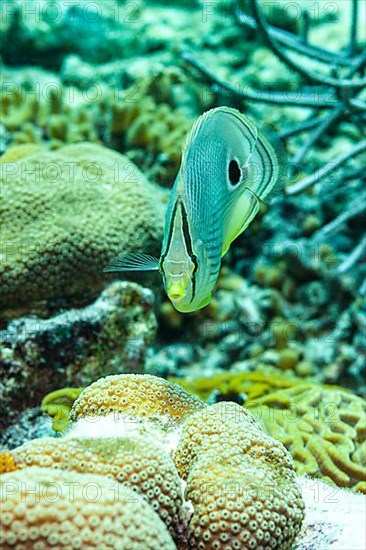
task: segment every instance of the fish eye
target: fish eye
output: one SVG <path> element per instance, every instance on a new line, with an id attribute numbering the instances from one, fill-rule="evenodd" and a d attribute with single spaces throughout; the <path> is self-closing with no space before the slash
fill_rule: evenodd
<path id="1" fill-rule="evenodd" d="M 228 169 L 228 173 L 230 182 L 233 186 L 239 183 L 241 176 L 241 171 L 238 162 L 234 159 L 230 161 Z"/>

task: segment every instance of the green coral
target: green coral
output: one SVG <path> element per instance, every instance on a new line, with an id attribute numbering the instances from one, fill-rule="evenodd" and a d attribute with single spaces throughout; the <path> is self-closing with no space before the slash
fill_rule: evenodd
<path id="1" fill-rule="evenodd" d="M 81 143 L 63 147 L 53 152 L 45 151 L 37 152 L 21 158 L 16 162 L 7 162 L 6 158 L 0 163 L 2 196 L 2 232 L 3 254 L 0 276 L 1 293 L 0 297 L 2 308 L 60 296 L 69 297 L 99 290 L 107 278 L 102 273 L 103 266 L 114 256 L 122 251 L 156 252 L 160 246 L 162 235 L 164 208 L 157 191 L 130 160 L 116 152 L 95 144 Z"/>
<path id="2" fill-rule="evenodd" d="M 62 389 L 51 392 L 44 397 L 41 403 L 41 410 L 46 414 L 52 418 L 52 427 L 55 432 L 62 432 L 68 427 L 70 411 L 74 402 L 83 390 L 85 388 L 62 388 Z"/>

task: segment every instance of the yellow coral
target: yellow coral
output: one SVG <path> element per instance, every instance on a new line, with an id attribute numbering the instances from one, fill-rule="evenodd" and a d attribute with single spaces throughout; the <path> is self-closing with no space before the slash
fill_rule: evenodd
<path id="1" fill-rule="evenodd" d="M 215 374 L 208 378 L 196 378 L 191 380 L 182 378 L 171 377 L 169 380 L 174 383 L 180 385 L 188 391 L 198 395 L 202 400 L 207 400 L 214 390 L 218 390 L 223 396 L 244 393 L 249 401 L 266 394 L 274 389 L 291 387 L 298 384 L 298 379 L 292 379 L 279 374 L 277 369 L 271 369 L 268 366 L 262 373 L 259 369 L 255 372 L 223 372 Z"/>
<path id="2" fill-rule="evenodd" d="M 366 427 L 366 402 L 361 398 L 343 389 L 313 384 L 304 384 L 272 392 L 251 401 L 248 405 L 250 410 L 259 420 L 266 433 L 283 442 L 294 458 L 297 472 L 301 475 L 306 474 L 333 482 L 338 486 L 364 490 L 366 477 L 366 447 L 365 443 Z"/>
<path id="3" fill-rule="evenodd" d="M 125 549 L 134 550 L 157 550 L 174 550 L 176 547 L 166 527 L 159 517 L 144 499 L 129 486 L 119 483 L 104 476 L 78 473 L 34 466 L 12 473 L 4 474 L 0 481 L 1 494 L 0 545 L 3 550 L 10 550 L 14 548 L 31 548 L 39 550 L 46 550 L 50 548 L 66 549 L 93 548 L 107 550 Z"/>
<path id="4" fill-rule="evenodd" d="M 13 455 L 9 452 L 5 451 L 4 452 L 0 452 L 0 475 L 5 473 L 14 471 L 18 468 L 14 460 L 14 459 Z"/>
<path id="5" fill-rule="evenodd" d="M 194 511 L 189 526 L 189 548 L 211 549 L 272 548 L 287 549 L 291 547 L 301 527 L 304 506 L 299 489 L 296 484 L 293 461 L 283 445 L 264 434 L 252 415 L 235 403 L 223 402 L 188 416 L 174 458 L 179 473 L 186 481 L 186 496 L 192 503 Z"/>
<path id="6" fill-rule="evenodd" d="M 73 403 L 83 390 L 85 388 L 62 388 L 62 389 L 51 392 L 44 397 L 41 403 L 41 410 L 52 418 L 52 427 L 54 431 L 61 432 L 67 428 L 69 421 L 69 416 Z"/>
<path id="7" fill-rule="evenodd" d="M 163 185 L 171 186 L 178 170 L 181 157 L 181 152 L 188 132 L 193 122 L 181 111 L 171 106 L 173 102 L 171 96 L 172 84 L 182 77 L 175 70 L 165 69 L 161 73 L 139 80 L 124 92 L 124 97 L 122 101 L 118 102 L 112 100 L 110 104 L 111 114 L 111 133 L 124 141 L 124 145 L 131 156 L 131 149 L 135 148 L 134 159 L 138 165 L 149 171 L 156 181 Z M 146 160 L 150 155 L 153 160 L 153 165 L 149 166 Z M 143 152 L 139 159 L 138 148 Z"/>
<path id="8" fill-rule="evenodd" d="M 112 413 L 116 413 L 128 416 L 144 418 L 157 421 L 163 426 L 181 421 L 186 416 L 200 409 L 205 406 L 198 398 L 188 393 L 182 388 L 156 376 L 148 375 L 127 374 L 109 376 L 98 380 L 86 388 L 75 402 L 71 410 L 70 419 L 73 422 L 89 416 L 105 416 Z"/>
<path id="9" fill-rule="evenodd" d="M 88 503 L 82 502 L 83 492 L 65 509 L 66 504 L 59 501 L 45 509 L 42 501 L 35 512 L 38 524 L 19 525 L 11 515 L 22 497 L 15 495 L 5 514 L 6 528 L 2 534 L 6 550 L 21 537 L 26 542 L 30 532 L 40 548 L 48 546 L 52 540 L 63 549 L 71 540 L 81 547 L 109 548 L 109 540 L 114 548 L 172 548 L 174 538 L 179 547 L 206 550 L 253 548 L 260 550 L 267 548 L 290 549 L 299 530 L 303 517 L 303 503 L 296 483 L 293 462 L 289 453 L 282 444 L 264 433 L 251 413 L 235 403 L 224 402 L 210 407 L 181 388 L 163 379 L 148 375 L 118 375 L 100 379 L 82 392 L 72 406 L 70 435 L 59 439 L 49 438 L 32 441 L 11 452 L 15 465 L 23 476 L 16 480 L 37 481 L 42 490 L 57 478 L 60 487 L 76 483 L 83 489 L 84 483 L 93 484 L 93 474 L 102 474 L 100 484 L 121 482 L 120 486 L 132 488 L 137 497 L 143 495 L 146 508 L 142 515 L 137 505 L 132 509 L 129 501 L 123 513 L 116 510 L 126 531 L 125 518 L 131 514 L 135 519 L 133 544 L 128 537 L 120 541 L 121 531 L 114 531 L 114 538 L 99 529 L 100 509 L 108 517 L 110 513 L 108 504 L 100 498 L 92 513 L 98 527 L 98 535 L 92 543 L 90 533 L 80 535 L 73 524 L 74 518 L 79 518 L 79 508 L 83 509 L 85 524 L 90 525 Z M 152 421 L 158 435 L 162 432 L 180 437 L 172 460 L 165 449 L 151 439 L 151 432 L 139 429 Z M 102 428 L 119 421 L 119 415 L 123 415 L 123 425 L 118 437 L 97 438 L 94 420 L 101 422 Z M 186 483 L 186 496 L 192 507 L 192 514 L 187 523 L 182 505 L 180 476 Z M 33 516 L 35 502 L 27 501 L 21 510 L 24 517 Z M 155 537 L 154 542 L 145 529 L 147 521 Z M 69 529 L 59 528 L 61 513 Z M 85 437 L 85 428 L 92 426 L 93 437 Z M 158 512 L 155 520 L 152 516 L 153 508 Z M 84 437 L 76 437 L 79 429 Z M 164 537 L 159 526 L 164 525 Z M 163 538 L 170 532 L 173 538 Z"/>
<path id="10" fill-rule="evenodd" d="M 0 163 L 14 163 L 28 156 L 37 152 L 42 151 L 42 147 L 43 146 L 31 143 L 19 145 L 13 146 L 8 148 L 5 152 L 0 158 Z"/>
<path id="11" fill-rule="evenodd" d="M 158 514 L 167 526 L 174 538 L 178 538 L 182 516 L 182 497 L 179 476 L 169 455 L 151 440 L 136 437 L 112 438 L 45 438 L 28 442 L 11 452 L 17 468 L 33 466 L 56 468 L 90 474 L 95 473 L 113 478 L 117 481 L 129 484 L 133 489 L 141 494 Z"/>
<path id="12" fill-rule="evenodd" d="M 43 140 L 50 143 L 51 147 L 60 146 L 66 143 L 73 143 L 85 141 L 98 142 L 97 127 L 101 114 L 100 102 L 86 102 L 82 94 L 75 88 L 68 88 L 55 81 L 54 86 L 49 89 L 46 94 L 28 94 L 24 83 L 19 83 L 14 90 L 5 90 L 0 99 L 0 109 L 2 113 L 2 122 L 7 130 L 11 133 L 12 144 L 19 144 L 27 146 L 31 144 L 41 144 Z M 18 75 L 14 75 L 7 69 L 11 81 L 18 79 Z"/>

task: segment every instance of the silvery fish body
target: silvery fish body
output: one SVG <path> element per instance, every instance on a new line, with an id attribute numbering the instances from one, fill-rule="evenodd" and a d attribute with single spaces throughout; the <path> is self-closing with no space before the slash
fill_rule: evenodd
<path id="1" fill-rule="evenodd" d="M 279 177 L 279 167 L 277 157 L 272 146 L 258 131 L 254 124 L 238 111 L 228 107 L 221 107 L 208 111 L 198 118 L 187 138 L 183 152 L 181 166 L 172 190 L 167 210 L 163 242 L 160 259 L 156 260 L 149 256 L 139 255 L 135 269 L 159 269 L 163 277 L 166 291 L 175 308 L 182 312 L 192 312 L 208 304 L 219 274 L 222 256 L 226 253 L 234 239 L 245 230 L 259 210 L 260 202 L 271 193 Z M 134 268 L 127 266 L 133 264 L 132 255 L 128 255 L 129 261 L 119 260 L 119 270 Z"/>
<path id="2" fill-rule="evenodd" d="M 194 311 L 206 305 L 209 301 L 220 271 L 221 259 L 234 239 L 247 227 L 259 210 L 259 199 L 263 200 L 272 190 L 278 178 L 278 164 L 274 149 L 258 132 L 253 124 L 236 110 L 224 106 L 207 112 L 198 119 L 187 139 L 182 158 L 182 163 L 173 188 L 168 206 L 160 265 L 168 295 L 176 308 L 181 311 Z"/>

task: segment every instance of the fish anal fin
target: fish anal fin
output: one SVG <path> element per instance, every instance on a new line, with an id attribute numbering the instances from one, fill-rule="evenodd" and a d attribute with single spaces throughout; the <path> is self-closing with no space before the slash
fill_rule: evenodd
<path id="1" fill-rule="evenodd" d="M 224 224 L 224 234 L 222 252 L 222 256 L 224 256 L 230 247 L 232 242 L 247 228 L 258 212 L 260 207 L 260 200 L 256 194 L 250 189 L 247 186 L 242 194 L 235 203 L 233 207 L 228 214 L 228 218 Z"/>

